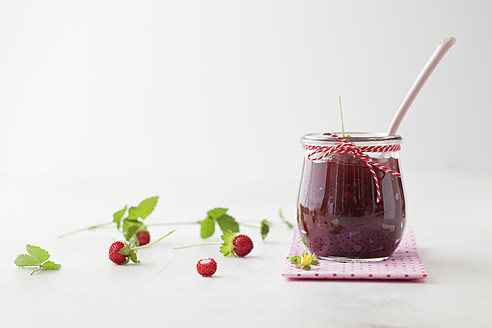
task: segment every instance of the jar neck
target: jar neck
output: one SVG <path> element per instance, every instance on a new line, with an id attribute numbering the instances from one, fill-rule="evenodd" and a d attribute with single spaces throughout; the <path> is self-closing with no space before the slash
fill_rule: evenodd
<path id="1" fill-rule="evenodd" d="M 345 133 L 345 138 L 343 138 L 341 133 L 336 132 L 332 134 L 316 133 L 305 134 L 301 139 L 302 146 L 322 146 L 331 147 L 339 145 L 341 143 L 346 142 L 359 147 L 371 147 L 397 145 L 401 145 L 403 140 L 401 136 L 397 135 L 393 136 L 389 136 L 383 133 L 351 132 Z"/>
<path id="2" fill-rule="evenodd" d="M 382 159 L 391 157 L 398 158 L 398 153 L 401 148 L 401 136 L 383 136 L 363 135 L 359 134 L 353 137 L 344 138 L 332 133 L 325 133 L 323 134 L 315 134 L 305 135 L 301 140 L 305 151 L 305 159 L 316 162 L 322 161 L 322 162 L 331 160 L 337 155 L 342 155 L 349 154 L 355 157 L 361 158 L 369 164 L 376 163 L 369 158 L 377 158 Z"/>

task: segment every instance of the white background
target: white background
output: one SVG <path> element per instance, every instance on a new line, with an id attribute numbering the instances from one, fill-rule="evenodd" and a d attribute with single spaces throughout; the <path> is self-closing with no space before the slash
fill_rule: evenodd
<path id="1" fill-rule="evenodd" d="M 299 139 L 304 133 L 340 130 L 338 96 L 342 96 L 346 131 L 386 131 L 406 93 L 441 39 L 454 35 L 457 40 L 418 96 L 399 131 L 405 140 L 401 154 L 408 201 L 409 224 L 413 226 L 430 276 L 426 284 L 296 283 L 284 281 L 279 271 L 290 242 L 290 231 L 273 232 L 271 242 L 258 247 L 257 260 L 244 265 L 224 261 L 223 280 L 211 280 L 216 288 L 247 290 L 252 283 L 257 283 L 247 296 L 260 307 L 249 309 L 252 317 L 272 323 L 300 310 L 315 318 L 324 310 L 313 303 L 325 304 L 340 316 L 334 322 L 352 327 L 435 326 L 447 315 L 449 326 L 480 322 L 487 306 L 492 285 L 485 279 L 492 266 L 480 264 L 480 259 L 491 257 L 489 210 L 492 161 L 489 142 L 491 115 L 490 94 L 492 87 L 492 1 L 61 1 L 0 1 L 0 217 L 9 247 L 0 257 L 7 297 L 1 307 L 10 313 L 5 322 L 12 323 L 32 296 L 53 304 L 65 313 L 61 325 L 73 324 L 72 315 L 82 327 L 93 323 L 87 314 L 98 315 L 106 327 L 113 321 L 101 308 L 112 294 L 106 290 L 99 299 L 97 293 L 110 285 L 116 269 L 105 259 L 106 247 L 118 235 L 88 234 L 57 241 L 56 234 L 111 219 L 111 214 L 126 204 L 135 205 L 146 196 L 161 195 L 154 221 L 199 220 L 211 206 L 230 206 L 233 215 L 250 220 L 268 218 L 278 223 L 276 213 L 280 206 L 293 222 L 295 215 L 295 204 L 302 160 Z M 193 294 L 198 309 L 203 281 L 195 277 L 193 256 L 210 256 L 206 251 L 174 254 L 148 261 L 157 265 L 157 272 L 169 274 L 162 285 L 155 271 L 137 271 L 150 280 L 144 290 L 154 301 L 168 291 L 185 304 Z M 64 266 L 60 272 L 38 275 L 41 286 L 30 295 L 34 282 L 11 262 L 27 243 L 44 244 Z M 184 229 L 169 246 L 195 241 L 198 230 Z M 272 274 L 262 280 L 260 273 L 239 282 L 232 279 L 257 266 Z M 158 306 L 144 303 L 137 308 L 157 323 Z M 256 295 L 262 293 L 261 282 L 272 287 L 264 308 Z M 92 251 L 76 253 L 84 262 L 83 269 L 71 256 L 73 247 Z M 212 301 L 217 316 L 220 298 L 229 296 L 223 290 Z M 296 319 L 290 322 L 312 326 L 322 321 Z M 46 320 L 57 313 L 41 316 L 42 306 L 28 309 Z M 313 287 L 323 289 L 323 298 L 315 298 Z M 127 302 L 133 297 L 127 287 L 122 297 Z M 186 312 L 176 304 L 171 309 L 181 316 Z M 40 297 L 51 290 L 56 301 Z M 93 259 L 99 248 L 104 250 L 104 257 Z M 407 324 L 398 322 L 399 314 L 408 318 Z M 206 317 L 206 307 L 196 312 Z M 197 324 L 191 317 L 179 319 Z M 87 287 L 100 276 L 104 279 Z M 161 268 L 172 262 L 172 269 Z M 228 308 L 230 320 L 235 312 Z M 468 275 L 471 285 L 462 278 Z"/>
<path id="2" fill-rule="evenodd" d="M 204 179 L 222 182 L 242 177 L 298 181 L 301 158 L 298 139 L 305 133 L 339 130 L 338 96 L 342 96 L 346 129 L 353 131 L 386 131 L 393 116 L 414 80 L 441 39 L 453 35 L 458 41 L 434 73 L 412 107 L 399 132 L 405 139 L 403 158 L 404 170 L 460 168 L 492 170 L 492 154 L 485 150 L 492 116 L 488 99 L 492 87 L 491 4 L 486 1 L 260 1 L 82 1 L 1 1 L 0 8 L 0 145 L 2 151 L 0 171 L 2 179 L 18 178 L 135 179 L 158 178 L 185 181 Z"/>

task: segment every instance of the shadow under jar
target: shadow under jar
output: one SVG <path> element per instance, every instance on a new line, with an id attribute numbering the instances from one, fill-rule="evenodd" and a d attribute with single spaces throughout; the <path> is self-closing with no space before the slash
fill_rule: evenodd
<path id="1" fill-rule="evenodd" d="M 305 135 L 301 140 L 305 154 L 297 208 L 297 223 L 301 238 L 305 239 L 309 251 L 325 259 L 348 262 L 374 262 L 388 259 L 399 245 L 405 228 L 405 201 L 398 156 L 402 138 L 398 136 L 388 136 L 383 134 L 365 133 L 346 133 L 351 136 L 344 139 L 328 134 L 314 133 Z M 372 165 L 363 159 L 365 154 L 367 159 L 378 163 Z M 378 201 L 378 184 L 380 197 Z"/>

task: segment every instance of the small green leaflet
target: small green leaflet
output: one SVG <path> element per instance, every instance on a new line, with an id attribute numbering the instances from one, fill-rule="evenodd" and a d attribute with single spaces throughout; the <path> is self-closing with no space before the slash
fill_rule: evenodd
<path id="1" fill-rule="evenodd" d="M 138 219 L 139 218 L 144 219 L 153 212 L 153 211 L 157 204 L 159 196 L 154 196 L 156 197 L 151 197 L 142 201 L 137 207 L 131 207 L 129 210 L 128 218 L 134 219 Z"/>
<path id="2" fill-rule="evenodd" d="M 300 260 L 299 256 L 292 256 L 290 259 L 290 261 L 294 263 Z M 286 258 L 289 259 L 289 257 Z"/>
<path id="3" fill-rule="evenodd" d="M 215 230 L 215 223 L 213 219 L 211 218 L 207 218 L 202 221 L 200 221 L 201 226 L 201 230 L 200 232 L 201 238 L 205 239 L 213 235 L 213 234 Z"/>
<path id="4" fill-rule="evenodd" d="M 130 249 L 135 248 L 138 246 L 137 243 L 137 239 L 134 237 L 132 237 L 129 241 L 129 247 Z"/>
<path id="5" fill-rule="evenodd" d="M 227 213 L 228 209 L 226 208 L 214 208 L 216 209 L 209 210 L 207 213 L 207 217 L 215 219 L 219 218 Z"/>
<path id="6" fill-rule="evenodd" d="M 128 245 L 125 246 L 119 250 L 121 251 L 117 252 L 119 253 L 126 256 L 130 255 L 130 249 Z"/>
<path id="7" fill-rule="evenodd" d="M 22 254 L 18 255 L 13 263 L 19 267 L 38 267 L 30 273 L 31 275 L 38 271 L 43 270 L 57 270 L 61 268 L 61 265 L 47 260 L 50 258 L 50 254 L 45 250 L 38 246 L 26 245 L 26 249 L 29 254 Z"/>
<path id="8" fill-rule="evenodd" d="M 36 266 L 40 265 L 39 261 L 35 258 L 34 258 L 29 255 L 25 254 L 21 254 L 19 255 L 18 255 L 14 262 L 17 266 L 21 267 L 26 266 Z"/>
<path id="9" fill-rule="evenodd" d="M 230 231 L 227 231 L 222 234 L 221 239 L 223 240 L 223 244 L 220 248 L 220 252 L 225 256 L 234 256 L 233 250 L 235 246 L 233 245 L 233 241 L 235 237 L 234 233 Z"/>
<path id="10" fill-rule="evenodd" d="M 216 219 L 217 223 L 218 223 L 220 228 L 223 232 L 226 231 L 239 232 L 239 225 L 232 216 L 226 215 L 228 214 L 223 214 L 223 215 L 217 218 Z"/>
<path id="11" fill-rule="evenodd" d="M 57 264 L 51 261 L 46 261 L 46 262 L 42 264 L 42 268 L 46 270 L 57 270 L 61 268 L 61 265 L 59 264 Z"/>
<path id="12" fill-rule="evenodd" d="M 129 240 L 129 255 L 132 262 L 136 263 L 140 263 L 140 262 L 137 258 L 137 252 L 135 249 L 137 246 L 137 238 L 133 237 Z"/>
<path id="13" fill-rule="evenodd" d="M 227 214 L 228 208 L 215 208 L 208 211 L 207 216 L 204 220 L 198 222 L 201 226 L 200 236 L 204 239 L 208 238 L 214 234 L 215 230 L 215 222 L 217 222 L 221 230 L 224 232 L 230 231 L 236 233 L 240 230 L 238 222 L 231 216 Z"/>
<path id="14" fill-rule="evenodd" d="M 130 258 L 132 261 L 132 262 L 136 263 L 140 263 L 140 262 L 137 258 L 137 256 L 135 252 L 130 252 Z"/>
<path id="15" fill-rule="evenodd" d="M 261 223 L 260 232 L 263 240 L 265 240 L 265 239 L 269 232 L 271 224 L 268 220 L 265 219 L 261 221 Z"/>
<path id="16" fill-rule="evenodd" d="M 143 227 L 143 223 L 137 220 L 131 220 L 127 218 L 127 219 L 124 220 L 123 225 L 123 233 L 125 237 L 126 240 L 129 240 L 136 235 L 137 231 Z"/>
<path id="17" fill-rule="evenodd" d="M 113 223 L 114 221 L 117 225 L 117 229 L 120 230 L 121 220 L 125 214 L 127 209 L 127 206 L 125 206 L 122 210 L 118 211 L 117 212 L 113 214 Z"/>
<path id="18" fill-rule="evenodd" d="M 49 253 L 45 250 L 38 246 L 26 245 L 26 249 L 30 256 L 38 261 L 39 265 L 40 264 L 48 260 L 50 257 Z"/>

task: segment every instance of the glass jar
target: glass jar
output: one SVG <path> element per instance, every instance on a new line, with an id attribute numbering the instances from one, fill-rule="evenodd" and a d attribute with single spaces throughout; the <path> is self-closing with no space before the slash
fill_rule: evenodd
<path id="1" fill-rule="evenodd" d="M 297 223 L 300 235 L 305 241 L 310 252 L 326 259 L 349 262 L 375 262 L 388 259 L 398 246 L 405 228 L 405 200 L 398 156 L 402 140 L 401 136 L 390 136 L 372 133 L 347 133 L 346 139 L 332 134 L 314 133 L 305 135 L 301 140 L 305 155 L 297 207 Z"/>

